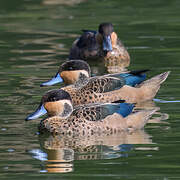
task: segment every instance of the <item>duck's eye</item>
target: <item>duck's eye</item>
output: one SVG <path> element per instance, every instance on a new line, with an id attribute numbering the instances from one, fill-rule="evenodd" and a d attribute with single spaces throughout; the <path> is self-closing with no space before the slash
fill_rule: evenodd
<path id="1" fill-rule="evenodd" d="M 67 68 L 70 70 L 73 70 L 73 68 L 71 67 Z"/>

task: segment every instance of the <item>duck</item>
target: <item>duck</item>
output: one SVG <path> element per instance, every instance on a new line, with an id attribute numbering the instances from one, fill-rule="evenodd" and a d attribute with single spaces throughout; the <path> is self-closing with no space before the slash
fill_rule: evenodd
<path id="1" fill-rule="evenodd" d="M 121 65 L 124 67 L 128 67 L 130 63 L 130 56 L 128 52 L 121 41 L 118 38 L 118 36 L 116 32 L 114 32 L 114 28 L 112 23 L 104 22 L 106 23 L 101 23 L 99 26 L 98 31 L 90 30 L 82 30 L 83 34 L 73 42 L 70 52 L 69 58 L 70 60 L 75 59 L 91 60 L 92 59 L 101 59 L 105 60 L 106 64 L 110 64 Z"/>
<path id="2" fill-rule="evenodd" d="M 53 89 L 44 94 L 42 98 L 39 106 L 35 112 L 29 115 L 26 119 L 26 121 L 36 119 L 43 115 L 47 113 L 48 117 L 40 121 L 39 130 L 40 133 L 49 133 L 53 135 L 71 135 L 75 136 L 79 135 L 83 136 L 92 135 L 97 133 L 101 133 L 110 134 L 123 131 L 134 130 L 143 128 L 146 123 L 151 115 L 153 114 L 155 110 L 148 111 L 144 111 L 132 112 L 135 104 L 123 103 L 105 103 L 101 104 L 101 103 L 82 105 L 78 106 L 73 106 L 71 97 L 69 93 L 62 89 Z"/>
<path id="3" fill-rule="evenodd" d="M 124 100 L 128 103 L 138 103 L 153 99 L 157 93 L 159 89 L 161 84 L 166 80 L 170 72 L 170 71 L 165 72 L 157 75 L 147 80 L 146 79 L 146 72 L 149 70 L 143 70 L 131 71 L 124 73 L 106 74 L 106 75 L 90 77 L 91 75 L 91 71 L 88 63 L 82 60 L 69 60 L 62 64 L 59 69 L 55 76 L 50 80 L 41 84 L 41 86 L 48 86 L 64 82 L 67 86 L 61 87 L 70 94 L 74 105 L 86 104 L 93 103 L 109 103 Z"/>

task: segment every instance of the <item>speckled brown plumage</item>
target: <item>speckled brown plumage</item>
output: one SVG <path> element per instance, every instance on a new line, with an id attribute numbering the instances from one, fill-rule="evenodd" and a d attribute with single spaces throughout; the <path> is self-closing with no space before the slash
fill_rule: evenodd
<path id="1" fill-rule="evenodd" d="M 128 67 L 130 64 L 130 58 L 129 54 L 126 49 L 118 39 L 118 43 L 114 46 L 112 51 L 109 51 L 106 55 L 105 57 L 104 55 L 105 65 L 108 66 L 118 66 L 123 67 L 121 68 Z"/>
<path id="2" fill-rule="evenodd" d="M 67 86 L 63 88 L 62 88 L 70 94 L 73 102 L 73 105 L 86 104 L 93 103 L 114 102 L 112 101 L 121 100 L 116 98 L 116 94 L 112 93 L 115 92 L 117 88 L 118 89 L 122 87 L 124 84 L 124 80 L 121 78 L 119 78 L 105 76 L 100 77 L 97 77 L 91 78 L 84 84 L 83 85 L 79 84 L 78 87 L 75 83 L 75 85 Z"/>
<path id="3" fill-rule="evenodd" d="M 77 108 L 76 108 L 68 118 L 64 119 L 58 116 L 56 116 L 50 117 L 41 121 L 39 126 L 39 130 L 41 133 L 46 132 L 48 132 L 54 135 L 61 134 L 61 135 L 78 136 L 98 134 L 104 133 L 107 134 L 118 133 L 116 132 L 126 131 L 130 129 L 132 130 L 139 129 L 143 128 L 146 123 L 150 117 L 156 110 L 149 110 L 141 111 L 134 113 L 131 114 L 125 118 L 124 118 L 120 115 L 116 113 L 106 116 L 103 120 L 101 116 L 101 112 L 96 112 L 97 108 L 93 109 L 95 108 L 91 106 L 87 107 L 81 106 Z"/>
<path id="4" fill-rule="evenodd" d="M 81 130 L 83 134 L 92 134 L 99 131 L 101 126 L 105 123 L 100 121 L 102 120 L 101 114 L 102 116 L 101 107 L 97 105 L 96 106 L 94 105 L 93 107 L 89 105 L 90 106 L 79 106 L 75 108 L 73 112 L 69 118 L 63 119 L 58 116 L 54 116 L 46 119 L 42 121 L 41 122 L 39 128 L 40 126 L 40 131 L 43 131 L 43 129 L 50 130 L 50 133 L 56 134 L 60 133 L 65 134 L 70 134 L 74 133 L 75 134 L 79 134 Z M 99 121 L 99 123 L 97 123 L 95 122 Z"/>
<path id="5" fill-rule="evenodd" d="M 101 76 L 99 77 L 97 76 L 86 80 L 86 84 L 85 82 L 81 87 L 81 84 L 78 84 L 78 86 L 74 85 L 67 86 L 63 88 L 66 91 L 70 94 L 74 105 L 93 103 L 97 103 L 112 102 L 120 100 L 124 100 L 129 103 L 133 103 L 142 102 L 148 100 L 152 100 L 158 91 L 162 82 L 164 82 L 168 76 L 170 72 L 165 72 L 145 81 L 136 87 L 132 87 L 130 86 L 124 85 L 125 83 L 123 79 L 109 76 Z"/>

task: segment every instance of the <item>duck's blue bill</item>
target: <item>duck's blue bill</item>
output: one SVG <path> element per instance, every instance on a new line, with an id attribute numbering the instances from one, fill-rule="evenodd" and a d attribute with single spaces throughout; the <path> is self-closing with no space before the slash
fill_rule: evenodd
<path id="1" fill-rule="evenodd" d="M 41 116 L 47 113 L 47 112 L 43 105 L 40 105 L 35 112 L 31 114 L 28 116 L 27 117 L 25 120 L 27 121 L 39 118 Z"/>
<path id="2" fill-rule="evenodd" d="M 106 51 L 112 51 L 112 47 L 111 38 L 110 36 L 105 36 L 103 39 L 103 50 Z"/>
<path id="3" fill-rule="evenodd" d="M 63 80 L 59 74 L 58 72 L 55 77 L 54 77 L 50 80 L 41 84 L 40 86 L 42 87 L 43 86 L 49 86 L 59 83 L 63 82 Z"/>

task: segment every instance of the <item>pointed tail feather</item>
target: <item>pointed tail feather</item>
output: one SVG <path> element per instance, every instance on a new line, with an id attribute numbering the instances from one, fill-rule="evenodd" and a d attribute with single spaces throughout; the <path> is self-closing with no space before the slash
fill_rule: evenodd
<path id="1" fill-rule="evenodd" d="M 127 123 L 129 130 L 131 130 L 142 129 L 151 117 L 159 108 L 155 108 L 151 110 L 143 110 L 136 112 L 132 114 L 127 117 Z"/>
<path id="2" fill-rule="evenodd" d="M 153 99 L 157 93 L 159 89 L 161 84 L 166 80 L 170 72 L 170 71 L 166 72 L 165 72 L 155 76 L 150 79 L 147 80 L 143 82 L 137 86 L 136 86 L 138 89 L 139 87 L 142 92 L 144 101 L 146 100 Z"/>
<path id="3" fill-rule="evenodd" d="M 138 86 L 139 87 L 143 86 L 141 85 L 147 85 L 149 84 L 154 85 L 152 84 L 156 85 L 159 85 L 163 83 L 167 78 L 170 73 L 170 71 L 168 71 L 163 73 L 162 73 L 153 77 L 152 78 L 145 81 Z"/>
<path id="4" fill-rule="evenodd" d="M 108 102 L 114 102 L 119 100 L 124 100 L 128 103 L 132 103 L 143 102 L 148 100 L 152 100 L 157 93 L 159 89 L 161 84 L 165 81 L 168 76 L 170 72 L 167 72 L 160 74 L 151 78 L 151 79 L 145 81 L 134 87 L 133 87 L 126 85 L 116 90 L 109 92 L 103 94 L 103 95 L 107 103 L 107 100 L 109 100 Z"/>

